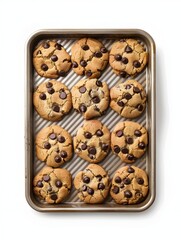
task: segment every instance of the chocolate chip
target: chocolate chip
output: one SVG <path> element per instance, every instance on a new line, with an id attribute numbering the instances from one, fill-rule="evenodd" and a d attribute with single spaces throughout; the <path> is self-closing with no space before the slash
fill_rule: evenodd
<path id="1" fill-rule="evenodd" d="M 44 175 L 43 178 L 44 181 L 47 182 L 50 180 L 50 176 L 48 175 Z"/>
<path id="2" fill-rule="evenodd" d="M 59 180 L 58 179 L 55 183 L 56 187 L 61 188 L 62 186 L 62 182 Z"/>
<path id="3" fill-rule="evenodd" d="M 67 156 L 67 152 L 65 151 L 61 151 L 60 155 L 61 155 L 62 158 L 66 158 Z"/>
<path id="4" fill-rule="evenodd" d="M 89 70 L 85 72 L 85 75 L 88 77 L 92 76 L 92 74 L 91 70 Z"/>
<path id="5" fill-rule="evenodd" d="M 139 68 L 141 65 L 142 64 L 138 61 L 134 61 L 133 64 L 135 68 Z"/>
<path id="6" fill-rule="evenodd" d="M 58 58 L 56 55 L 52 55 L 51 58 L 52 61 L 55 62 L 59 59 Z"/>
<path id="7" fill-rule="evenodd" d="M 121 181 L 120 188 L 124 188 L 124 183 L 122 182 Z"/>
<path id="8" fill-rule="evenodd" d="M 130 151 L 125 147 L 124 146 L 121 150 L 121 152 L 124 154 L 126 154 Z"/>
<path id="9" fill-rule="evenodd" d="M 114 151 L 115 153 L 119 153 L 120 151 L 120 147 L 117 145 L 114 146 Z"/>
<path id="10" fill-rule="evenodd" d="M 41 54 L 43 53 L 39 50 L 38 50 L 36 54 L 36 55 Z"/>
<path id="11" fill-rule="evenodd" d="M 61 50 L 62 49 L 62 45 L 61 44 L 57 42 L 55 45 L 56 49 Z"/>
<path id="12" fill-rule="evenodd" d="M 59 76 L 64 77 L 66 74 L 66 72 L 62 70 L 60 71 L 59 72 Z"/>
<path id="13" fill-rule="evenodd" d="M 88 150 L 89 153 L 93 155 L 97 154 L 95 153 L 97 152 L 95 147 L 90 147 Z"/>
<path id="14" fill-rule="evenodd" d="M 143 105 L 140 104 L 138 105 L 137 106 L 138 111 L 142 111 L 143 109 Z"/>
<path id="15" fill-rule="evenodd" d="M 132 161 L 136 159 L 135 158 L 133 154 L 128 154 L 127 156 L 128 160 Z"/>
<path id="16" fill-rule="evenodd" d="M 131 87 L 130 83 L 129 85 L 128 83 L 125 87 L 125 89 L 130 89 Z"/>
<path id="17" fill-rule="evenodd" d="M 121 71 L 120 74 L 121 77 L 125 78 L 127 75 L 128 74 L 124 71 Z"/>
<path id="18" fill-rule="evenodd" d="M 144 149 L 145 147 L 145 143 L 144 142 L 140 142 L 138 145 L 138 146 L 140 149 Z"/>
<path id="19" fill-rule="evenodd" d="M 128 138 L 127 136 L 126 141 L 128 144 L 132 144 L 133 142 L 133 138 L 129 137 Z"/>
<path id="20" fill-rule="evenodd" d="M 82 191 L 86 191 L 87 190 L 87 186 L 85 185 L 82 186 Z"/>
<path id="21" fill-rule="evenodd" d="M 47 90 L 49 94 L 52 94 L 56 91 L 52 88 L 48 88 Z"/>
<path id="22" fill-rule="evenodd" d="M 118 194 L 119 192 L 119 187 L 115 186 L 114 186 L 112 190 L 112 191 L 114 194 Z"/>
<path id="23" fill-rule="evenodd" d="M 98 186 L 99 191 L 100 190 L 104 190 L 105 189 L 105 185 L 103 183 L 99 183 Z"/>
<path id="24" fill-rule="evenodd" d="M 49 135 L 49 137 L 51 140 L 55 140 L 56 139 L 56 135 L 57 134 L 53 133 Z"/>
<path id="25" fill-rule="evenodd" d="M 123 57 L 121 61 L 123 62 L 121 63 L 127 64 L 128 62 L 128 58 L 124 57 Z"/>
<path id="26" fill-rule="evenodd" d="M 45 100 L 46 98 L 46 94 L 44 93 L 40 93 L 39 97 L 41 100 Z"/>
<path id="27" fill-rule="evenodd" d="M 84 135 L 87 139 L 90 139 L 92 136 L 93 135 L 89 132 L 85 132 Z"/>
<path id="28" fill-rule="evenodd" d="M 56 163 L 60 163 L 61 162 L 61 158 L 58 154 L 57 157 L 56 155 L 54 159 Z"/>
<path id="29" fill-rule="evenodd" d="M 84 176 L 83 178 L 83 182 L 88 184 L 90 182 L 90 178 L 88 176 Z"/>
<path id="30" fill-rule="evenodd" d="M 127 198 L 131 198 L 132 196 L 132 194 L 130 190 L 127 190 L 124 192 L 124 196 Z"/>
<path id="31" fill-rule="evenodd" d="M 95 156 L 91 154 L 88 155 L 90 159 L 94 159 Z"/>
<path id="32" fill-rule="evenodd" d="M 42 188 L 43 186 L 43 185 L 42 181 L 38 181 L 37 183 L 37 187 Z"/>
<path id="33" fill-rule="evenodd" d="M 52 194 L 51 197 L 52 200 L 56 201 L 58 197 L 57 196 L 56 194 Z"/>
<path id="34" fill-rule="evenodd" d="M 123 132 L 124 131 L 120 130 L 116 132 L 117 137 L 122 137 L 123 136 Z"/>
<path id="35" fill-rule="evenodd" d="M 121 183 L 122 180 L 118 175 L 115 179 L 116 184 L 117 183 Z"/>
<path id="36" fill-rule="evenodd" d="M 96 84 L 98 87 L 102 87 L 103 86 L 101 81 L 97 80 L 96 83 Z"/>
<path id="37" fill-rule="evenodd" d="M 132 95 L 129 93 L 125 93 L 124 96 L 124 98 L 128 100 L 132 98 Z"/>
<path id="38" fill-rule="evenodd" d="M 101 181 L 102 180 L 102 176 L 101 175 L 97 175 L 96 178 L 99 180 L 97 181 Z"/>
<path id="39" fill-rule="evenodd" d="M 81 93 L 85 93 L 86 92 L 86 88 L 83 86 L 79 88 L 79 92 Z"/>
<path id="40" fill-rule="evenodd" d="M 123 181 L 125 185 L 129 185 L 131 182 L 130 178 L 127 177 L 123 179 Z"/>
<path id="41" fill-rule="evenodd" d="M 73 62 L 72 64 L 73 68 L 77 68 L 78 67 L 78 63 L 77 62 Z"/>
<path id="42" fill-rule="evenodd" d="M 57 139 L 60 143 L 64 143 L 65 141 L 65 137 L 59 135 L 57 138 Z"/>
<path id="43" fill-rule="evenodd" d="M 50 192 L 52 191 L 52 187 L 48 187 L 47 191 Z"/>
<path id="44" fill-rule="evenodd" d="M 96 131 L 96 135 L 99 137 L 103 136 L 103 134 L 102 129 L 101 131 L 100 129 Z"/>
<path id="45" fill-rule="evenodd" d="M 95 52 L 94 55 L 95 57 L 100 58 L 102 57 L 102 53 L 100 52 Z"/>
<path id="46" fill-rule="evenodd" d="M 106 48 L 104 47 L 103 47 L 99 50 L 103 53 L 107 53 L 108 52 Z"/>
<path id="47" fill-rule="evenodd" d="M 86 150 L 87 148 L 87 146 L 84 142 L 81 146 L 82 151 L 83 150 Z"/>
<path id="48" fill-rule="evenodd" d="M 99 104 L 100 100 L 98 96 L 96 96 L 92 98 L 93 103 L 97 104 L 98 102 Z"/>
<path id="49" fill-rule="evenodd" d="M 107 151 L 108 149 L 108 144 L 104 143 L 102 143 L 101 147 L 103 151 Z"/>
<path id="50" fill-rule="evenodd" d="M 141 178 L 137 178 L 137 183 L 140 185 L 142 185 L 144 182 L 143 178 L 139 177 Z"/>
<path id="51" fill-rule="evenodd" d="M 140 137 L 142 134 L 140 130 L 135 130 L 134 135 L 138 137 Z"/>
<path id="52" fill-rule="evenodd" d="M 87 62 L 85 60 L 81 60 L 80 63 L 80 64 L 82 67 L 86 67 L 87 66 Z"/>
<path id="53" fill-rule="evenodd" d="M 46 64 L 42 64 L 41 67 L 41 68 L 43 71 L 47 71 L 48 70 L 48 66 Z"/>
<path id="54" fill-rule="evenodd" d="M 88 45 L 84 45 L 83 44 L 82 49 L 85 51 L 89 50 L 89 46 Z"/>
<path id="55" fill-rule="evenodd" d="M 52 110 L 55 112 L 59 112 L 60 111 L 60 107 L 57 105 L 53 105 Z"/>
<path id="56" fill-rule="evenodd" d="M 120 100 L 116 103 L 121 107 L 123 107 L 125 105 L 123 101 Z"/>
<path id="57" fill-rule="evenodd" d="M 84 104 L 81 104 L 79 107 L 80 112 L 86 112 L 87 108 Z"/>
<path id="58" fill-rule="evenodd" d="M 45 142 L 44 145 L 45 150 L 46 149 L 50 149 L 51 147 L 50 143 L 49 142 Z"/>
<path id="59" fill-rule="evenodd" d="M 47 49 L 50 47 L 49 43 L 45 42 L 43 45 L 44 48 Z"/>
<path id="60" fill-rule="evenodd" d="M 135 172 L 134 167 L 133 169 L 130 165 L 127 170 L 129 172 L 127 173 L 131 173 Z"/>
<path id="61" fill-rule="evenodd" d="M 134 94 L 135 93 L 140 93 L 142 91 L 137 87 L 133 87 Z"/>
<path id="62" fill-rule="evenodd" d="M 66 99 L 67 97 L 67 96 L 66 92 L 62 91 L 61 92 L 59 95 L 60 98 L 62 99 Z"/>
<path id="63" fill-rule="evenodd" d="M 54 85 L 50 82 L 47 82 L 46 85 L 47 88 L 50 88 Z"/>
<path id="64" fill-rule="evenodd" d="M 89 195 L 93 195 L 94 194 L 94 190 L 92 188 L 88 188 L 87 191 Z"/>
<path id="65" fill-rule="evenodd" d="M 122 60 L 122 56 L 120 54 L 116 54 L 114 57 L 116 61 L 121 61 Z"/>
<path id="66" fill-rule="evenodd" d="M 133 51 L 131 47 L 130 46 L 126 46 L 125 49 L 126 54 L 127 53 L 131 53 Z"/>

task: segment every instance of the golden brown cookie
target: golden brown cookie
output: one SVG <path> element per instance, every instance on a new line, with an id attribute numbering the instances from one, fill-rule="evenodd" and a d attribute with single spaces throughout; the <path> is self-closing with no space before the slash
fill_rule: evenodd
<path id="1" fill-rule="evenodd" d="M 60 42 L 60 40 L 57 41 L 53 40 L 48 41 L 47 39 L 47 41 L 43 41 L 35 50 L 33 54 L 33 63 L 36 70 L 39 75 L 48 78 L 56 78 L 65 76 L 71 67 L 71 60 L 70 56 L 63 47 Z"/>
<path id="2" fill-rule="evenodd" d="M 132 163 L 134 162 L 144 154 L 146 150 L 148 142 L 148 135 L 147 131 L 144 127 L 139 124 L 135 122 L 126 121 L 124 122 L 120 122 L 115 126 L 111 135 L 111 143 L 112 151 L 121 158 L 121 160 L 127 163 Z"/>
<path id="3" fill-rule="evenodd" d="M 116 172 L 112 180 L 112 184 L 111 188 L 110 193 L 115 202 L 119 204 L 125 204 L 123 205 L 130 204 L 134 204 L 139 203 L 143 201 L 147 195 L 148 191 L 148 179 L 147 175 L 145 171 L 137 167 L 133 166 L 125 166 L 116 171 Z"/>
<path id="4" fill-rule="evenodd" d="M 106 48 L 104 47 L 102 43 L 95 39 L 87 38 L 83 38 L 77 41 L 76 41 L 71 50 L 72 55 L 71 60 L 72 58 L 72 62 L 73 70 L 79 75 L 84 75 L 84 74 L 89 78 L 99 78 L 102 72 L 105 68 L 108 62 L 108 52 Z"/>
<path id="5" fill-rule="evenodd" d="M 68 88 L 62 83 L 58 81 L 54 80 L 49 80 L 51 81 L 41 83 L 37 88 L 34 93 L 33 100 L 35 108 L 39 115 L 43 118 L 52 121 L 57 121 L 62 119 L 64 115 L 65 115 L 70 111 L 72 107 L 72 103 L 71 94 Z"/>
<path id="6" fill-rule="evenodd" d="M 34 190 L 35 195 L 36 195 L 41 199 L 42 199 L 46 202 L 52 204 L 56 203 L 60 203 L 67 197 L 70 192 L 71 186 L 71 174 L 66 169 L 62 169 L 58 168 L 56 169 L 49 167 L 44 167 L 34 178 L 33 182 Z"/>
<path id="7" fill-rule="evenodd" d="M 119 75 L 124 78 L 128 76 L 133 76 L 138 73 L 142 71 L 146 65 L 148 60 L 148 52 L 147 52 L 145 47 L 139 40 L 133 39 L 122 39 L 120 40 L 115 42 L 112 46 L 109 57 L 109 62 L 114 71 L 117 75 Z"/>
<path id="8" fill-rule="evenodd" d="M 91 204 L 98 203 L 102 203 L 106 198 L 108 194 L 109 190 L 109 178 L 106 171 L 100 166 L 95 164 L 89 164 L 84 171 L 82 171 L 78 172 L 76 176 L 75 175 L 74 184 L 75 187 L 78 191 L 78 196 L 80 199 L 86 203 L 93 203 Z"/>

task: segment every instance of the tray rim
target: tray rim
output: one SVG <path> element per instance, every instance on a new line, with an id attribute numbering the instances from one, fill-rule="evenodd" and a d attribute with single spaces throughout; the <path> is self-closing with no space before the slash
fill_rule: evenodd
<path id="1" fill-rule="evenodd" d="M 25 136 L 24 140 L 25 150 L 25 196 L 26 200 L 30 207 L 39 212 L 141 212 L 146 210 L 154 203 L 156 196 L 156 47 L 155 42 L 150 34 L 145 31 L 141 29 L 133 28 L 117 29 L 119 28 L 113 29 L 65 29 L 42 29 L 38 30 L 31 34 L 26 43 L 25 48 L 25 56 L 26 60 L 25 69 L 25 104 L 24 108 L 25 126 Z M 30 139 L 28 131 L 28 120 L 30 116 L 30 108 L 28 105 L 30 95 L 28 91 L 28 83 L 30 80 L 30 74 L 29 63 L 30 65 L 29 56 L 29 52 L 30 46 L 32 42 L 36 37 L 46 35 L 53 35 L 62 34 L 70 34 L 74 35 L 87 34 L 96 35 L 94 34 L 115 35 L 117 34 L 122 35 L 138 35 L 142 36 L 149 41 L 151 48 L 151 80 L 151 96 L 152 100 L 150 104 L 151 106 L 151 129 L 152 137 L 150 140 L 152 156 L 151 163 L 152 181 L 152 193 L 147 203 L 140 207 L 136 205 L 132 205 L 131 208 L 118 206 L 113 208 L 111 207 L 103 207 L 104 204 L 99 207 L 95 208 L 87 204 L 87 207 L 81 208 L 82 207 L 70 208 L 69 207 L 63 208 L 57 207 L 51 208 L 47 207 L 43 208 L 38 206 L 32 201 L 30 193 L 29 175 L 29 157 Z"/>

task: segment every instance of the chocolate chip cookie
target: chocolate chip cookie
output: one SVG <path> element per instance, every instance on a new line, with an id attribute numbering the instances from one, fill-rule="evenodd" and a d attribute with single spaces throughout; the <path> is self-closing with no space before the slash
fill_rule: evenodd
<path id="1" fill-rule="evenodd" d="M 117 75 L 119 75 L 124 78 L 128 76 L 133 76 L 142 71 L 146 65 L 148 60 L 148 53 L 146 50 L 145 46 L 139 41 L 141 40 L 131 39 L 122 39 L 120 40 L 115 42 L 112 46 L 109 57 L 109 62 L 114 71 Z"/>
<path id="2" fill-rule="evenodd" d="M 74 149 L 78 156 L 92 163 L 97 163 L 101 161 L 105 158 L 109 151 L 110 147 L 110 133 L 107 127 L 97 120 L 88 120 L 90 121 L 85 121 L 83 126 L 82 127 L 78 129 L 77 133 L 73 140 L 74 144 Z"/>
<path id="3" fill-rule="evenodd" d="M 109 178 L 106 171 L 100 166 L 95 164 L 91 164 L 87 166 L 87 168 L 83 171 L 81 171 L 75 176 L 74 183 L 75 188 L 78 190 L 78 197 L 83 201 L 86 203 L 102 203 L 106 198 L 108 194 L 109 190 Z"/>
<path id="4" fill-rule="evenodd" d="M 135 118 L 142 114 L 145 108 L 146 104 L 146 93 L 142 85 L 135 80 L 128 80 L 123 83 L 120 83 L 113 87 L 110 91 L 111 102 L 110 105 L 112 109 L 118 113 L 123 117 L 128 118 Z"/>
<path id="5" fill-rule="evenodd" d="M 85 119 L 89 119 L 100 116 L 104 114 L 109 105 L 109 90 L 107 84 L 96 79 L 87 79 L 79 81 L 71 90 L 72 96 L 72 101 L 74 109 L 79 112 L 83 115 Z"/>
<path id="6" fill-rule="evenodd" d="M 42 118 L 52 121 L 57 121 L 62 119 L 64 115 L 65 115 L 71 110 L 72 104 L 71 94 L 67 87 L 62 83 L 58 81 L 54 80 L 51 80 L 47 82 L 44 82 L 38 86 L 34 93 L 33 101 L 34 103 L 35 108 L 38 113 Z"/>
<path id="7" fill-rule="evenodd" d="M 83 38 L 79 40 L 72 46 L 71 52 L 72 54 L 71 60 L 72 58 L 72 62 L 73 70 L 79 75 L 84 75 L 84 74 L 89 78 L 98 78 L 101 74 L 102 72 L 105 68 L 108 62 L 108 52 L 107 50 L 102 43 L 95 39 L 87 38 Z"/>
<path id="8" fill-rule="evenodd" d="M 56 41 L 53 40 L 49 41 L 43 41 L 35 50 L 33 54 L 33 63 L 36 70 L 39 75 L 43 77 L 49 78 L 53 78 L 64 77 L 71 67 L 71 60 L 70 56 L 63 47 L 60 42 L 60 40 Z"/>
<path id="9" fill-rule="evenodd" d="M 48 166 L 55 167 L 59 167 L 64 163 L 71 159 L 73 151 L 72 143 L 72 139 L 69 133 L 64 129 L 57 125 L 56 125 L 44 128 L 37 134 L 35 142 L 36 148 L 36 154 L 38 159 L 45 162 Z"/>
<path id="10" fill-rule="evenodd" d="M 110 192 L 110 193 L 115 202 L 119 204 L 125 204 L 123 205 L 130 204 L 134 204 L 139 203 L 143 201 L 147 195 L 148 191 L 148 179 L 147 175 L 145 171 L 137 167 L 133 166 L 125 166 L 116 171 L 112 181 L 112 186 Z"/>
<path id="11" fill-rule="evenodd" d="M 36 195 L 41 199 L 42 199 L 46 202 L 51 204 L 56 203 L 61 203 L 68 195 L 70 191 L 71 187 L 71 174 L 66 169 L 62 169 L 58 168 L 56 169 L 49 167 L 44 167 L 34 178 L 33 182 L 34 190 L 35 195 Z"/>
<path id="12" fill-rule="evenodd" d="M 115 127 L 111 135 L 111 143 L 112 151 L 121 158 L 121 160 L 127 163 L 132 163 L 134 162 L 144 154 L 146 150 L 148 142 L 148 136 L 147 131 L 144 127 L 139 124 L 135 122 L 126 121 L 124 122 L 119 122 Z"/>

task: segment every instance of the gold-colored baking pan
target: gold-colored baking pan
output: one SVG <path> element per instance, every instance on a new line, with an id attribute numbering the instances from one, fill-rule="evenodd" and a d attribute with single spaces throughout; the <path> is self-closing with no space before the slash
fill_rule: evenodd
<path id="1" fill-rule="evenodd" d="M 25 174 L 26 196 L 27 201 L 32 208 L 38 211 L 45 212 L 65 212 L 100 211 L 111 212 L 115 211 L 124 212 L 136 212 L 145 210 L 154 202 L 156 185 L 155 173 L 156 151 L 156 141 L 155 134 L 156 130 L 155 115 L 156 114 L 155 103 L 156 86 L 155 79 L 155 44 L 151 36 L 144 31 L 137 29 L 92 29 L 86 30 L 57 29 L 53 30 L 42 30 L 35 33 L 29 38 L 26 47 L 26 76 L 25 80 L 26 90 L 25 94 L 26 98 L 25 115 L 25 155 L 26 165 Z M 72 45 L 76 40 L 83 37 L 90 37 L 98 39 L 109 49 L 114 41 L 123 38 L 129 37 L 139 39 L 145 44 L 149 54 L 149 60 L 146 69 L 134 78 L 144 86 L 147 93 L 148 98 L 146 110 L 143 115 L 130 121 L 135 121 L 143 125 L 148 129 L 149 137 L 149 143 L 147 152 L 142 158 L 136 161 L 135 165 L 147 171 L 149 178 L 149 193 L 146 199 L 141 203 L 133 205 L 118 205 L 109 196 L 106 202 L 102 204 L 97 204 L 91 205 L 83 203 L 78 199 L 76 189 L 73 187 L 69 196 L 64 203 L 51 205 L 44 202 L 35 197 L 33 193 L 32 181 L 34 176 L 45 164 L 38 160 L 35 155 L 34 139 L 38 131 L 47 126 L 58 124 L 67 130 L 73 136 L 77 130 L 83 123 L 83 119 L 81 115 L 72 110 L 63 120 L 55 123 L 42 119 L 34 110 L 32 102 L 32 95 L 35 87 L 39 84 L 48 80 L 38 75 L 35 71 L 32 64 L 32 54 L 35 47 L 40 41 L 47 39 L 61 39 L 62 44 L 69 53 Z M 111 151 L 108 156 L 100 163 L 108 172 L 111 178 L 115 171 L 126 164 L 121 161 Z M 81 159 L 74 154 L 72 160 L 66 163 L 63 167 L 69 170 L 74 178 L 75 174 L 79 171 L 84 169 L 89 163 Z M 111 131 L 118 121 L 124 121 L 127 119 L 121 117 L 115 112 L 109 108 L 106 115 L 99 118 Z M 110 87 L 114 86 L 121 79 L 112 70 L 109 65 L 103 73 L 100 79 L 106 81 Z M 65 83 L 70 90 L 82 77 L 77 75 L 71 70 L 67 76 L 63 78 L 61 77 L 57 80 Z"/>

